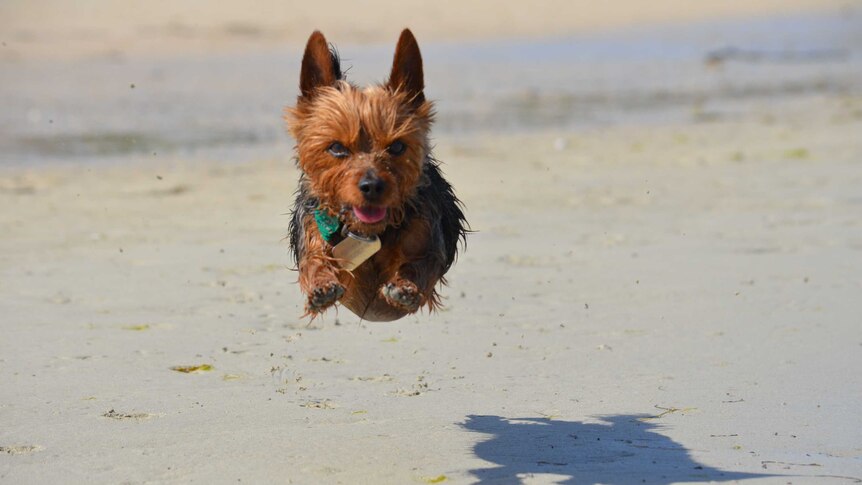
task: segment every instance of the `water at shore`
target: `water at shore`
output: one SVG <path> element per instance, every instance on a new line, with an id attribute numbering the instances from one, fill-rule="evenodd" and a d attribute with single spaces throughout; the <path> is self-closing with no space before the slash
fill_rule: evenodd
<path id="1" fill-rule="evenodd" d="M 439 116 L 435 133 L 458 136 L 481 132 L 513 132 L 542 129 L 569 130 L 625 123 L 696 122 L 745 115 L 751 100 L 779 104 L 783 98 L 832 93 L 858 96 L 862 89 L 862 16 L 850 10 L 840 13 L 635 29 L 620 32 L 522 42 L 512 40 L 462 43 L 422 43 L 429 98 L 436 99 Z M 0 76 L 0 166 L 66 163 L 124 163 L 151 158 L 235 161 L 289 158 L 292 142 L 282 129 L 281 110 L 295 98 L 301 50 L 294 46 L 281 49 L 134 59 L 100 58 L 61 62 L 4 60 Z M 393 46 L 339 46 L 350 79 L 361 84 L 385 79 Z"/>

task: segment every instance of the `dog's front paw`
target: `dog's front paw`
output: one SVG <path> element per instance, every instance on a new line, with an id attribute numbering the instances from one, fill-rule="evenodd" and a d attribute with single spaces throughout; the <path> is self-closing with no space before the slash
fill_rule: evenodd
<path id="1" fill-rule="evenodd" d="M 424 297 L 414 283 L 402 280 L 396 283 L 388 283 L 382 286 L 381 292 L 386 301 L 391 305 L 397 308 L 400 308 L 409 312 L 414 312 L 420 307 L 424 300 Z"/>
<path id="2" fill-rule="evenodd" d="M 345 287 L 336 282 L 335 282 L 313 288 L 308 295 L 306 306 L 307 312 L 312 315 L 316 315 L 331 306 L 342 297 L 345 291 Z"/>

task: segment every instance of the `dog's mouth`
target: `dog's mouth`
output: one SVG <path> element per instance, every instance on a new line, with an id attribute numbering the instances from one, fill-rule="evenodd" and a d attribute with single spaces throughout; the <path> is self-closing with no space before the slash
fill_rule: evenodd
<path id="1" fill-rule="evenodd" d="M 356 218 L 363 223 L 368 224 L 375 224 L 383 220 L 387 214 L 387 210 L 385 207 L 371 206 L 353 206 L 353 213 Z"/>

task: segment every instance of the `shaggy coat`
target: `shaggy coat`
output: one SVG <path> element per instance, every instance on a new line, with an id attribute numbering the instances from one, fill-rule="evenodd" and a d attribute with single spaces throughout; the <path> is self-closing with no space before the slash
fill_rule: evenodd
<path id="1" fill-rule="evenodd" d="M 341 71 L 339 57 L 318 31 L 311 35 L 303 58 L 297 106 L 286 109 L 286 120 L 297 145 L 297 164 L 301 174 L 290 223 L 290 246 L 299 270 L 299 284 L 307 297 L 306 312 L 313 317 L 338 302 L 366 320 L 391 321 L 424 307 L 434 311 L 441 303 L 437 287 L 445 282 L 444 276 L 456 258 L 459 242 L 464 242 L 467 231 L 464 214 L 450 184 L 444 178 L 430 150 L 428 137 L 434 114 L 432 103 L 425 99 L 421 54 L 412 33 L 405 29 L 398 42 L 390 78 L 385 84 L 360 88 L 346 81 Z M 332 247 L 340 242 L 348 231 L 361 235 L 379 237 L 383 247 L 375 255 L 352 271 L 342 270 L 332 255 Z M 342 230 L 326 239 L 315 220 L 315 211 L 337 220 Z"/>

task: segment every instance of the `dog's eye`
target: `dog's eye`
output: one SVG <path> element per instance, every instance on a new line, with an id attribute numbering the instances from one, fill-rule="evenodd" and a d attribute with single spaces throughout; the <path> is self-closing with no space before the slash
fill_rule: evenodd
<path id="1" fill-rule="evenodd" d="M 403 154 L 406 149 L 406 145 L 399 140 L 394 142 L 387 147 L 387 151 L 390 155 L 397 156 Z"/>
<path id="2" fill-rule="evenodd" d="M 343 158 L 348 157 L 350 153 L 348 149 L 342 144 L 338 142 L 334 142 L 328 147 L 327 151 L 333 156 L 337 158 Z"/>

